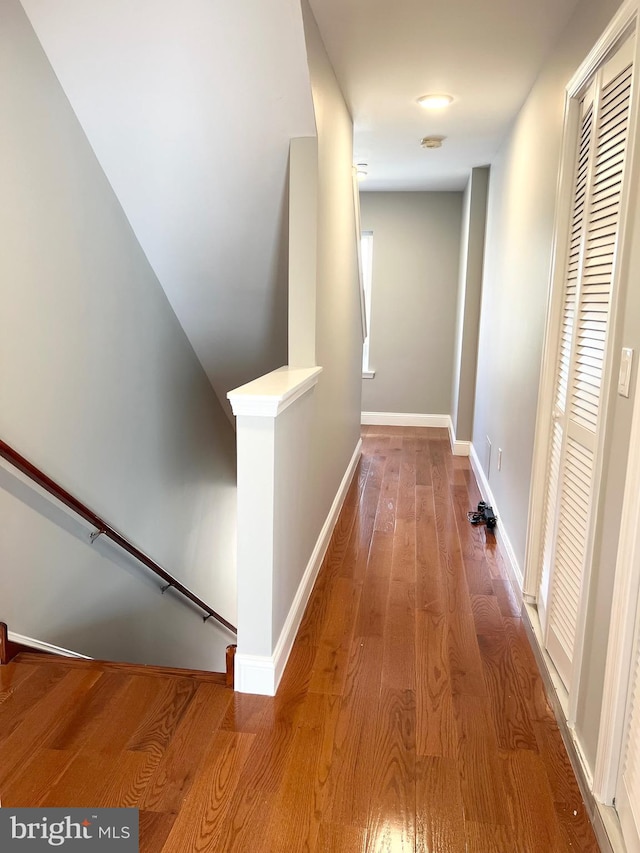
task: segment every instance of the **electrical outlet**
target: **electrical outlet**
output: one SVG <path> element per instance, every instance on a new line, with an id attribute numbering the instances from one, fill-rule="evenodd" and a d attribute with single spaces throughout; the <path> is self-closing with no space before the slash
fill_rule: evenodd
<path id="1" fill-rule="evenodd" d="M 500 448 L 498 449 L 497 462 L 497 470 L 501 472 L 502 464 L 502 449 Z"/>

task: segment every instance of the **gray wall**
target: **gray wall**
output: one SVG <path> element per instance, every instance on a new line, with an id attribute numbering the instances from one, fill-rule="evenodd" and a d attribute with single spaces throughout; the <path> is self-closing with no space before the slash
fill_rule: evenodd
<path id="1" fill-rule="evenodd" d="M 432 414 L 450 413 L 462 205 L 462 193 L 395 193 L 361 192 L 361 225 L 363 231 L 373 231 L 373 263 L 370 356 L 369 362 L 376 378 L 363 380 L 362 411 Z"/>
<path id="2" fill-rule="evenodd" d="M 501 472 L 492 465 L 489 478 L 501 516 L 500 522 L 510 538 L 521 567 L 524 561 L 533 444 L 552 245 L 555 202 L 563 120 L 564 88 L 602 32 L 620 4 L 615 0 L 583 0 L 543 69 L 491 169 L 473 441 L 481 462 L 485 467 L 486 436 L 504 452 Z M 613 575 L 610 553 L 606 561 L 600 557 L 593 581 L 592 592 L 601 598 L 605 608 L 598 608 L 592 596 L 585 665 L 585 676 L 576 731 L 592 767 L 596 746 L 609 615 L 607 610 Z M 618 464 L 605 488 L 622 491 L 625 464 Z M 617 542 L 617 533 L 613 530 L 610 538 Z M 627 409 L 630 401 L 617 406 Z M 622 437 L 629 432 L 620 426 Z"/>
<path id="3" fill-rule="evenodd" d="M 470 442 L 472 435 L 482 284 L 489 175 L 489 167 L 477 167 L 472 170 L 464 195 L 460 251 L 460 263 L 458 293 L 451 414 L 454 431 L 457 440 Z"/>
<path id="4" fill-rule="evenodd" d="M 309 488 L 314 496 L 310 517 L 314 543 L 318 537 L 360 437 L 362 340 L 355 218 L 352 176 L 353 151 L 352 147 L 353 125 L 308 3 L 303 0 L 303 14 L 318 138 L 316 332 L 316 359 L 323 370 L 314 393 L 315 410 L 313 424 Z"/>
<path id="5" fill-rule="evenodd" d="M 56 74 L 141 245 L 228 415 L 227 391 L 285 363 L 287 355 L 287 179 L 289 138 L 315 134 L 300 6 L 295 0 L 228 2 L 187 2 L 178 6 L 174 0 L 136 0 L 132 3 L 23 0 L 24 6 Z"/>
<path id="6" fill-rule="evenodd" d="M 233 432 L 72 111 L 17 0 L 5 0 L 0 6 L 0 117 L 0 231 L 3 243 L 0 255 L 0 436 L 172 571 L 232 621 L 235 617 L 235 465 Z M 0 541 L 0 615 L 14 631 L 94 655 L 188 665 L 222 665 L 223 658 L 215 630 L 188 612 L 195 634 L 182 642 L 181 661 L 175 659 L 173 630 L 187 611 L 169 595 L 162 598 L 145 579 L 145 574 L 107 548 L 89 548 L 85 532 L 3 469 Z"/>

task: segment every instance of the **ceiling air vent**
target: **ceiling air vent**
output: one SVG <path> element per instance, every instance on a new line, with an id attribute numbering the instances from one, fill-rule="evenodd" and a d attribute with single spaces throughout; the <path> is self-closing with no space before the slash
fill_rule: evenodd
<path id="1" fill-rule="evenodd" d="M 442 136 L 427 136 L 422 139 L 420 143 L 423 148 L 430 149 L 434 149 L 442 147 L 443 142 L 446 137 Z"/>

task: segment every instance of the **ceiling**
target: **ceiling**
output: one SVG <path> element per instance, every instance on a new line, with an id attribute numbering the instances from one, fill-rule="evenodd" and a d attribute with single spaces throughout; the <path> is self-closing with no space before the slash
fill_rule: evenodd
<path id="1" fill-rule="evenodd" d="M 361 190 L 459 190 L 465 187 L 470 168 L 490 164 L 534 81 L 546 57 L 579 0 L 451 0 L 443 2 L 413 0 L 309 0 L 354 121 L 355 159 L 368 163 L 368 176 L 361 184 Z M 428 112 L 416 103 L 417 97 L 430 92 L 446 92 L 456 99 L 446 111 Z M 421 149 L 420 140 L 427 135 L 447 136 L 442 148 L 434 150 Z"/>

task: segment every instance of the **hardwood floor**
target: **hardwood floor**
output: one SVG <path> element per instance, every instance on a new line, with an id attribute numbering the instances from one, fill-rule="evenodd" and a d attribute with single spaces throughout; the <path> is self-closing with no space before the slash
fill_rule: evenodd
<path id="1" fill-rule="evenodd" d="M 206 676 L 184 677 L 174 673 L 23 656 L 0 670 L 0 794 L 3 806 L 138 806 L 141 811 L 141 850 L 150 853 L 230 852 L 405 853 L 540 853 L 599 850 L 543 688 L 493 536 L 469 524 L 465 514 L 480 500 L 467 460 L 451 456 L 445 430 L 364 428 L 364 453 L 311 598 L 278 695 L 274 699 L 233 693 Z"/>

